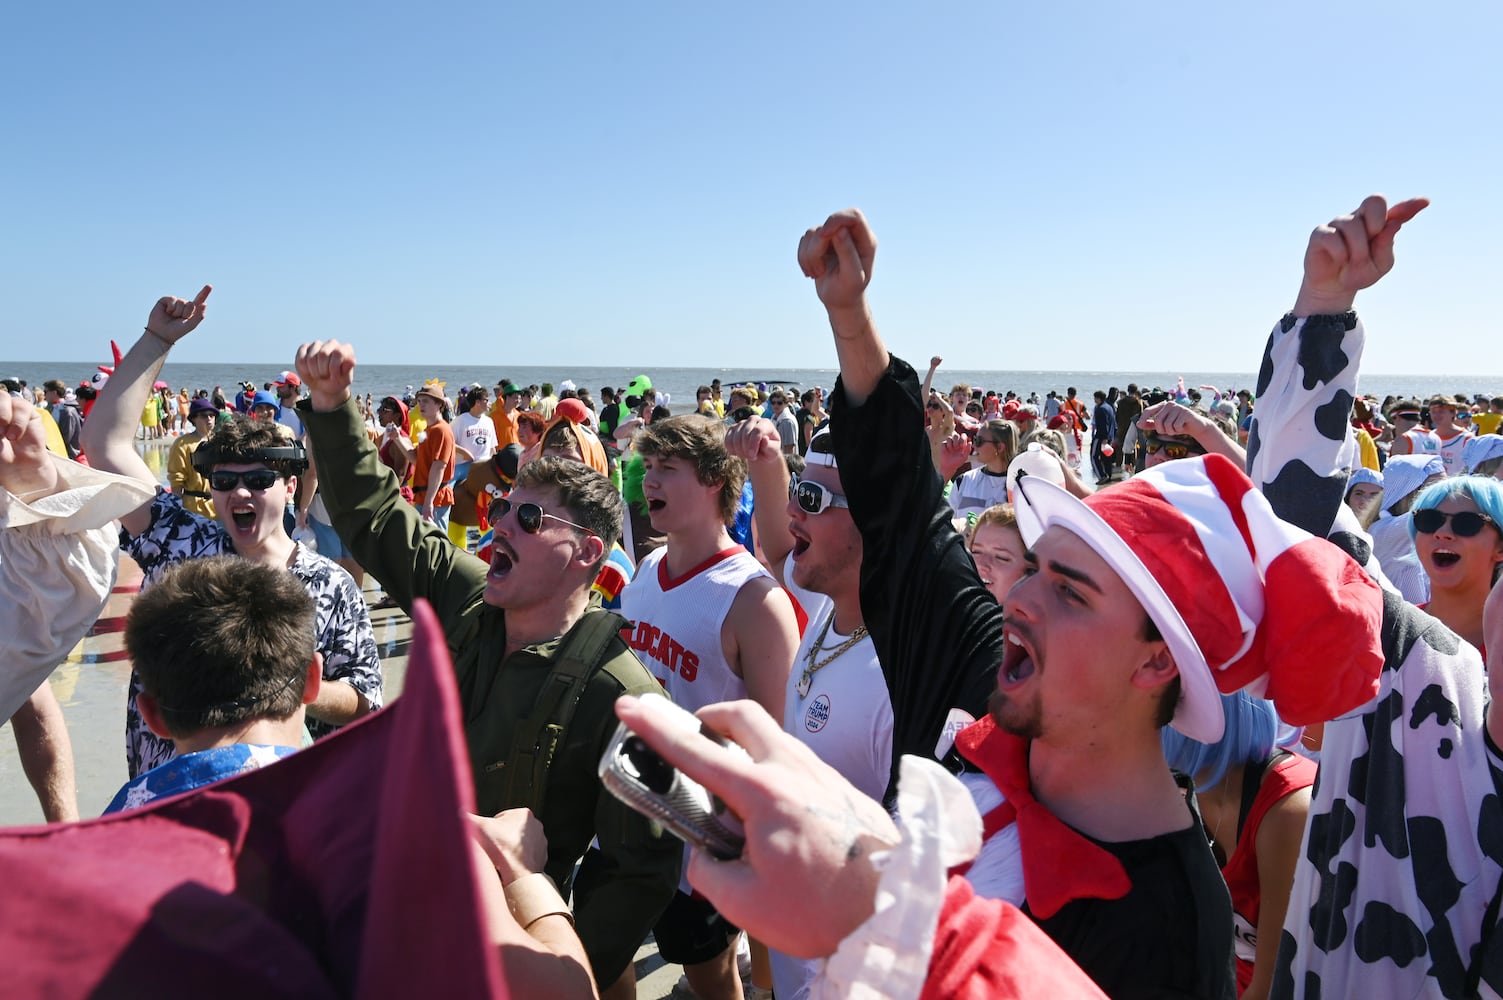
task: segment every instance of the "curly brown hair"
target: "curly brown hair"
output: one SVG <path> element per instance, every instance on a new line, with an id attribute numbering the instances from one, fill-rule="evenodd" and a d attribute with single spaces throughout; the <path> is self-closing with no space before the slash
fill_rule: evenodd
<path id="1" fill-rule="evenodd" d="M 259 453 L 266 449 L 286 447 L 293 445 L 290 429 L 281 424 L 236 413 L 218 423 L 212 432 L 198 447 L 215 456 L 214 463 L 250 464 L 260 462 L 284 477 L 300 475 L 305 469 L 304 463 L 293 460 L 274 459 L 266 461 Z"/>
<path id="2" fill-rule="evenodd" d="M 742 459 L 731 456 L 724 445 L 726 426 L 718 420 L 697 414 L 688 414 L 654 421 L 637 432 L 633 444 L 639 455 L 681 459 L 694 465 L 698 481 L 704 486 L 723 486 L 718 499 L 721 518 L 728 525 L 734 520 L 747 474 L 746 464 Z"/>

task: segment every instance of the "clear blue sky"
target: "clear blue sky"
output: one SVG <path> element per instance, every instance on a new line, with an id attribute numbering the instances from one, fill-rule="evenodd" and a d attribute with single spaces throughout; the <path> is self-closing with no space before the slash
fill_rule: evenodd
<path id="1" fill-rule="evenodd" d="M 7 302 L 0 359 L 106 361 L 108 338 L 134 339 L 155 296 L 215 285 L 210 322 L 174 355 L 181 361 L 286 361 L 300 340 L 337 335 L 371 363 L 831 366 L 835 362 L 820 308 L 793 260 L 798 235 L 839 207 L 862 206 L 881 240 L 872 299 L 891 346 L 918 363 L 939 352 L 951 368 L 1253 371 L 1268 328 L 1292 302 L 1307 231 L 1370 193 L 1431 196 L 1435 204 L 1401 235 L 1397 271 L 1358 303 L 1369 324 L 1368 372 L 1503 372 L 1497 353 L 1500 122 L 1502 6 L 1306 3 L 552 4 L 23 4 L 7 12 L 0 43 L 5 151 L 0 158 L 0 285 Z"/>

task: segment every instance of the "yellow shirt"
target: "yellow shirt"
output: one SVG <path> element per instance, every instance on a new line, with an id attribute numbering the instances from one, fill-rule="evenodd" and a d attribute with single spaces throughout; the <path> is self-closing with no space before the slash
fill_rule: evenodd
<path id="1" fill-rule="evenodd" d="M 47 450 L 64 458 L 68 457 L 66 446 L 60 430 L 50 412 L 44 407 L 38 407 L 37 411 L 43 422 Z"/>
<path id="2" fill-rule="evenodd" d="M 1484 412 L 1473 416 L 1471 422 L 1479 435 L 1498 433 L 1500 423 L 1503 423 L 1503 413 Z"/>
<path id="3" fill-rule="evenodd" d="M 1378 451 L 1371 435 L 1365 430 L 1357 428 L 1355 432 L 1359 448 L 1361 466 L 1375 471 L 1379 471 Z"/>
<path id="4" fill-rule="evenodd" d="M 198 430 L 179 436 L 170 449 L 168 459 L 168 481 L 172 491 L 182 497 L 184 508 L 208 518 L 216 518 L 212 498 L 188 495 L 192 493 L 210 493 L 209 482 L 192 467 L 192 454 L 204 438 Z"/>

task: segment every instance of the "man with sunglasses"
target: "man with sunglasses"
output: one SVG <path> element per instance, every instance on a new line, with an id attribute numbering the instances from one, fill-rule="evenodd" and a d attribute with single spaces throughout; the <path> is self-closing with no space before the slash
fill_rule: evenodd
<path id="1" fill-rule="evenodd" d="M 1394 403 L 1388 415 L 1392 423 L 1393 439 L 1390 448 L 1390 455 L 1440 455 L 1441 439 L 1421 422 L 1421 404 L 1415 399 L 1403 399 Z"/>
<path id="2" fill-rule="evenodd" d="M 420 598 L 430 603 L 448 638 L 461 700 L 479 813 L 489 816 L 512 806 L 530 806 L 542 823 L 548 840 L 547 872 L 567 898 L 572 884 L 575 923 L 603 991 L 633 995 L 633 955 L 672 896 L 679 879 L 683 846 L 606 792 L 595 769 L 615 729 L 613 702 L 621 694 L 662 690 L 619 635 L 626 621 L 591 602 L 591 585 L 622 529 L 623 503 L 607 477 L 579 462 L 544 456 L 522 466 L 510 493 L 490 505 L 493 541 L 489 565 L 464 552 L 399 496 L 396 480 L 379 460 L 351 396 L 355 357 L 352 346 L 331 340 L 302 344 L 295 366 L 310 394 L 299 406 L 311 441 L 322 458 L 324 502 L 334 528 L 355 557 L 404 609 Z M 594 837 L 599 842 L 574 877 L 574 866 Z M 554 711 L 560 703 L 572 706 L 565 722 Z"/>
<path id="3" fill-rule="evenodd" d="M 781 450 L 778 429 L 768 420 L 754 417 L 733 427 L 725 439 L 728 452 L 746 461 L 754 493 L 757 536 L 772 574 L 792 594 L 808 617 L 787 683 L 781 726 L 866 795 L 881 800 L 891 772 L 893 709 L 877 656 L 867 631 L 859 594 L 863 543 L 851 515 L 826 425 L 814 432 L 801 474 L 792 479 Z M 803 998 L 816 971 L 814 963 L 771 951 L 775 995 L 786 1000 Z"/>
<path id="4" fill-rule="evenodd" d="M 1241 467 L 1246 466 L 1246 453 L 1238 443 L 1230 438 L 1205 413 L 1172 400 L 1165 400 L 1145 408 L 1138 419 L 1139 442 L 1145 453 L 1143 468 L 1151 468 L 1168 461 L 1208 454 L 1222 454 Z"/>
<path id="5" fill-rule="evenodd" d="M 318 650 L 323 660 L 323 683 L 307 709 L 307 730 L 314 740 L 382 706 L 382 671 L 365 600 L 349 574 L 330 560 L 291 540 L 283 516 L 307 464 L 304 448 L 288 441 L 288 429 L 279 424 L 236 415 L 212 434 L 194 454 L 194 467 L 208 479 L 217 521 L 189 511 L 180 495 L 161 490 L 152 501 L 121 518 L 121 547 L 139 563 L 148 587 L 165 568 L 183 560 L 224 553 L 292 572 L 303 584 L 317 604 Z M 135 449 L 132 430 L 172 345 L 195 329 L 203 319 L 210 288 L 206 285 L 193 301 L 164 296 L 151 310 L 142 336 L 116 366 L 109 391 L 101 395 L 82 431 L 92 465 L 154 486 L 158 480 Z M 133 676 L 127 702 L 127 762 L 131 778 L 174 756 L 172 744 L 149 729 L 138 711 L 139 676 Z"/>

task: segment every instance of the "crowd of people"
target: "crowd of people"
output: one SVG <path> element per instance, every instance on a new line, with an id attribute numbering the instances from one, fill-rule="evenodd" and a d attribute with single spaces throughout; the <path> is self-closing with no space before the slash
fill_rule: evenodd
<path id="1" fill-rule="evenodd" d="M 427 711 L 429 745 L 401 745 L 399 757 L 467 760 L 451 797 L 471 841 L 442 891 L 482 954 L 460 956 L 516 996 L 636 995 L 633 955 L 649 934 L 694 997 L 1476 996 L 1502 992 L 1503 765 L 1485 650 L 1503 651 L 1503 598 L 1492 597 L 1503 560 L 1503 398 L 1374 399 L 1357 391 L 1364 329 L 1353 302 L 1394 267 L 1394 237 L 1427 203 L 1371 198 L 1311 234 L 1295 304 L 1267 337 L 1256 387 L 1095 388 L 1037 395 L 956 383 L 947 394 L 885 346 L 867 302 L 877 240 L 859 211 L 839 212 L 803 235 L 797 259 L 827 313 L 841 375 L 834 388 L 707 384 L 677 416 L 645 375 L 599 396 L 574 385 L 425 385 L 378 399 L 355 394 L 355 347 L 313 340 L 263 389 L 173 395 L 158 378 L 171 349 L 207 319 L 210 293 L 160 300 L 106 382 L 0 395 L 0 480 L 6 504 L 0 571 L 25 594 L 7 622 L 23 640 L 1 691 L 49 822 L 78 821 L 64 718 L 44 679 L 99 614 L 122 551 L 145 573 L 124 636 L 135 669 L 124 701 L 129 781 L 89 829 L 124 840 L 139 817 L 216 830 L 218 811 L 178 806 L 260 783 L 245 809 L 308 823 L 307 774 L 338 774 L 402 731 L 382 719 Z M 598 769 L 619 719 L 732 813 L 746 830 L 739 859 L 689 849 L 606 790 Z M 385 605 L 411 614 L 437 694 L 386 708 L 370 612 Z M 327 927 L 352 918 L 309 900 L 287 932 L 327 968 Z M 700 715 L 701 734 L 668 727 L 637 700 L 661 692 Z M 382 872 L 351 864 L 334 891 L 374 910 Z M 140 457 L 148 425 L 173 437 L 165 488 Z M 255 884 L 301 886 L 302 874 L 261 857 Z M 80 891 L 42 879 L 39 899 Z"/>

